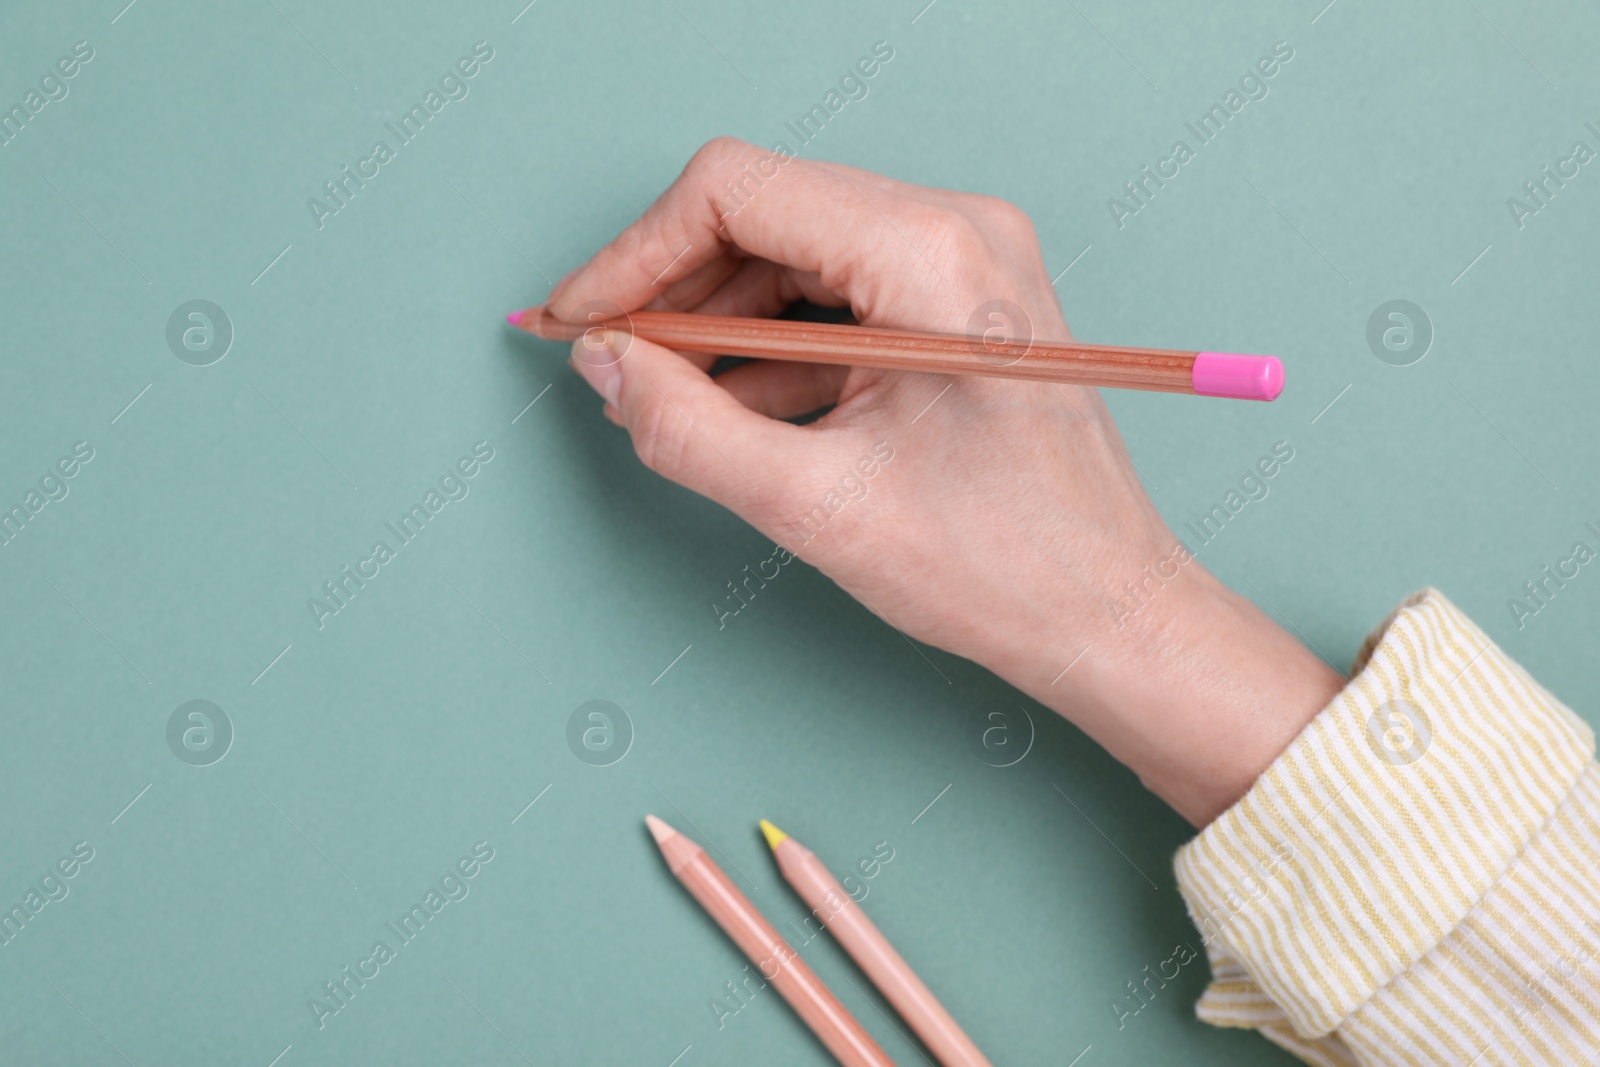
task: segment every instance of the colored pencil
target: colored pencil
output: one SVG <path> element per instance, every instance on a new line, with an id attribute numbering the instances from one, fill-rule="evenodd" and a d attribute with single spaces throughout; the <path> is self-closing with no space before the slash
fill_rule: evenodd
<path id="1" fill-rule="evenodd" d="M 758 969 L 762 978 L 772 984 L 843 1067 L 894 1067 L 893 1062 L 815 974 L 698 844 L 652 815 L 646 815 L 647 824 L 673 875 L 680 881 Z"/>
<path id="2" fill-rule="evenodd" d="M 825 928 L 829 930 L 944 1067 L 991 1067 L 987 1059 L 827 868 L 811 851 L 763 818 L 759 823 L 783 876 Z"/>
<path id="3" fill-rule="evenodd" d="M 1277 357 L 1203 351 L 1131 348 L 1070 342 L 992 338 L 780 320 L 641 311 L 582 325 L 564 323 L 537 306 L 507 315 L 510 324 L 546 339 L 572 341 L 591 329 L 608 329 L 629 333 L 680 351 L 951 374 L 970 374 L 1071 384 L 1269 401 L 1282 392 L 1285 371 Z"/>

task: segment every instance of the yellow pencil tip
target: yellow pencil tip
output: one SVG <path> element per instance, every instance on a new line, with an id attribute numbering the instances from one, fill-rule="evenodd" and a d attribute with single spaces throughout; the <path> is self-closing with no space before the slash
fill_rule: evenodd
<path id="1" fill-rule="evenodd" d="M 783 841 L 788 839 L 788 835 L 767 820 L 761 818 L 759 825 L 770 848 L 775 850 Z"/>

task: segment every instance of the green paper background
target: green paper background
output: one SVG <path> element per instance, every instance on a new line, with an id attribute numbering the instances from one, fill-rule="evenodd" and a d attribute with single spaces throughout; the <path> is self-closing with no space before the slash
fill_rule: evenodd
<path id="1" fill-rule="evenodd" d="M 80 840 L 95 854 L 0 952 L 0 1060 L 16 1064 L 391 1063 L 826 1064 L 827 1056 L 770 989 L 719 1025 L 708 1005 L 743 962 L 666 873 L 639 820 L 653 810 L 713 845 L 775 920 L 804 913 L 772 868 L 754 820 L 770 816 L 843 872 L 883 841 L 895 856 L 870 881 L 866 907 L 996 1063 L 1291 1063 L 1260 1037 L 1198 1024 L 1199 962 L 1119 1027 L 1113 1001 L 1193 933 L 1175 889 L 1169 856 L 1192 832 L 1081 733 L 974 666 L 907 641 L 798 562 L 719 631 L 711 604 L 773 547 L 724 511 L 646 472 L 556 347 L 513 334 L 503 322 L 637 215 L 703 141 L 727 132 L 770 146 L 880 39 L 896 56 L 801 154 L 1014 200 L 1031 214 L 1074 332 L 1093 341 L 1283 353 L 1290 386 L 1272 406 L 1122 392 L 1107 397 L 1161 511 L 1176 528 L 1210 508 L 1280 439 L 1296 457 L 1199 557 L 1341 666 L 1398 599 L 1426 583 L 1440 586 L 1553 691 L 1594 722 L 1600 575 L 1589 567 L 1520 630 L 1506 603 L 1598 521 L 1594 255 L 1600 176 L 1588 165 L 1519 229 L 1505 202 L 1600 124 L 1599 15 L 1573 4 L 1334 2 L 979 4 L 974 0 L 756 5 L 690 0 L 449 4 L 73 0 L 0 9 L 0 104 L 9 109 L 80 40 L 95 56 L 0 152 L 0 504 L 9 509 L 79 440 L 95 457 L 1 551 L 0 904 L 17 903 Z M 480 440 L 495 456 L 410 546 L 320 631 L 305 603 Z M 305 203 L 481 39 L 495 58 L 320 231 Z M 1281 40 L 1295 55 L 1217 139 L 1120 229 L 1106 203 Z M 319 1030 L 307 1003 L 480 840 L 495 850 L 469 887 Z M 802 952 L 899 1063 L 923 1060 L 826 936 Z M 194 298 L 221 305 L 236 335 L 220 363 L 191 367 L 167 349 L 168 315 Z M 236 732 L 225 759 L 191 767 L 167 747 L 167 719 L 192 698 L 219 704 Z M 1368 349 L 1367 318 L 1393 298 L 1425 308 L 1435 337 L 1421 362 L 1392 367 Z M 568 716 L 594 698 L 625 708 L 635 736 L 620 762 L 587 766 L 566 744 Z M 1022 762 L 998 769 L 974 757 L 967 730 L 996 701 L 1030 713 L 1037 737 Z"/>

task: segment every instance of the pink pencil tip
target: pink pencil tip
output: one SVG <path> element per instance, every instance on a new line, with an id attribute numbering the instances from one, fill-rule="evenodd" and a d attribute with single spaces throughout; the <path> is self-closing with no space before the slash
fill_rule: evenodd
<path id="1" fill-rule="evenodd" d="M 652 814 L 645 815 L 645 821 L 655 840 L 659 844 L 672 837 L 677 836 L 677 832 L 667 824 Z"/>
<path id="2" fill-rule="evenodd" d="M 518 311 L 506 314 L 506 321 L 512 325 L 520 327 L 521 323 L 522 311 Z"/>

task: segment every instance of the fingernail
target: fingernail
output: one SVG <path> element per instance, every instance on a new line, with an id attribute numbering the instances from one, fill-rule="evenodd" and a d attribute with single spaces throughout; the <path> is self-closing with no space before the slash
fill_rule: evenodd
<path id="1" fill-rule="evenodd" d="M 607 330 L 590 330 L 573 342 L 570 364 L 606 402 L 614 407 L 618 406 L 622 381 L 621 354 L 616 349 L 616 332 Z"/>

